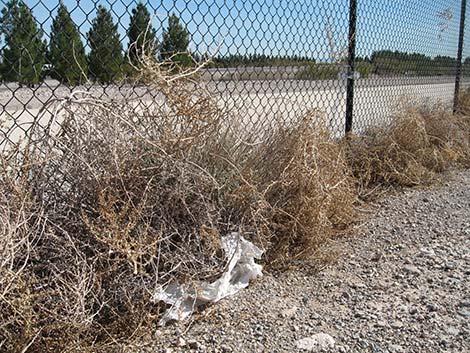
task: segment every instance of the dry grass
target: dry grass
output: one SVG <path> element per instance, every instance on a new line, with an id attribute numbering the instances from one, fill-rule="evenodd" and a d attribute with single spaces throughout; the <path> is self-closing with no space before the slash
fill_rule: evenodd
<path id="1" fill-rule="evenodd" d="M 378 187 L 395 186 L 407 186 L 428 185 L 435 181 L 439 174 L 453 165 L 458 164 L 469 167 L 470 158 L 470 133 L 469 117 L 461 114 L 455 115 L 438 105 L 430 107 L 405 104 L 394 117 L 389 126 L 370 128 L 360 136 L 348 136 L 343 142 L 347 147 L 348 155 L 347 159 L 356 178 L 360 189 L 359 194 L 363 196 L 368 195 Z"/>
<path id="2" fill-rule="evenodd" d="M 119 351 L 126 345 L 138 342 L 158 320 L 160 307 L 152 304 L 151 298 L 156 288 L 172 281 L 212 280 L 223 271 L 227 262 L 220 245 L 221 236 L 236 230 L 268 251 L 266 260 L 277 265 L 293 258 L 306 258 L 335 234 L 344 230 L 351 220 L 355 195 L 342 150 L 330 137 L 314 113 L 287 126 L 274 125 L 272 131 L 263 133 L 261 143 L 259 130 L 244 131 L 236 116 L 220 109 L 201 86 L 191 80 L 193 73 L 153 62 L 143 65 L 143 75 L 158 93 L 155 103 L 147 106 L 131 101 L 102 101 L 83 93 L 75 93 L 55 106 L 56 113 L 49 129 L 37 127 L 26 153 L 17 153 L 2 176 L 2 216 L 10 226 L 4 229 L 2 248 L 2 313 L 0 337 L 2 349 L 18 353 L 28 347 L 33 351 Z"/>
<path id="3" fill-rule="evenodd" d="M 356 200 L 354 184 L 345 159 L 344 151 L 326 130 L 322 115 L 318 112 L 313 112 L 287 126 L 279 126 L 254 152 L 253 158 L 248 164 L 251 168 L 258 189 L 269 206 L 265 219 L 269 241 L 267 257 L 272 264 L 299 258 L 307 258 L 330 239 L 347 228 L 353 221 L 355 214 L 354 204 Z"/>
<path id="4" fill-rule="evenodd" d="M 32 217 L 37 213 L 42 213 L 40 209 L 36 209 L 30 197 L 23 187 L 25 179 L 17 180 L 14 172 L 2 157 L 1 162 L 2 171 L 0 178 L 0 298 L 0 331 L 2 340 L 0 348 L 6 351 L 14 351 L 18 346 L 22 348 L 35 338 L 38 328 L 35 324 L 37 320 L 32 303 L 34 299 L 32 288 L 35 278 L 30 276 L 28 269 L 32 250 L 43 232 L 42 224 Z"/>
<path id="5" fill-rule="evenodd" d="M 84 93 L 77 93 L 60 102 L 50 130 L 37 129 L 26 149 L 2 155 L 0 181 L 0 350 L 11 352 L 35 351 L 46 352 L 108 352 L 133 350 L 132 346 L 147 338 L 160 315 L 160 307 L 150 302 L 155 289 L 172 281 L 212 280 L 223 271 L 227 262 L 220 245 L 221 236 L 236 230 L 266 250 L 265 264 L 277 266 L 316 255 L 329 240 L 345 232 L 356 217 L 355 204 L 361 194 L 377 185 L 416 185 L 430 182 L 453 162 L 469 164 L 469 121 L 467 116 L 453 116 L 440 109 L 411 108 L 398 115 L 390 127 L 372 129 L 360 137 L 349 137 L 346 143 L 334 140 L 324 127 L 322 114 L 315 111 L 288 124 L 274 124 L 269 132 L 245 131 L 232 112 L 221 110 L 199 84 L 191 80 L 198 70 L 179 71 L 168 65 L 144 61 L 142 78 L 159 93 L 152 104 L 146 106 L 129 100 L 104 102 Z"/>
<path id="6" fill-rule="evenodd" d="M 156 83 L 161 86 L 161 104 L 141 108 L 132 102 L 103 102 L 86 95 L 74 95 L 59 104 L 56 119 L 61 119 L 61 129 L 37 130 L 26 154 L 18 153 L 18 159 L 8 157 L 9 165 L 4 167 L 1 176 L 1 199 L 2 235 L 1 251 L 0 343 L 3 351 L 20 352 L 29 346 L 32 351 L 108 351 L 121 349 L 121 340 L 127 342 L 137 340 L 158 318 L 159 307 L 152 304 L 151 299 L 156 287 L 172 280 L 207 279 L 223 270 L 225 262 L 219 243 L 220 236 L 231 228 L 222 200 L 229 189 L 225 182 L 237 183 L 236 173 L 216 156 L 228 156 L 223 135 L 228 130 L 220 125 L 224 117 L 211 100 L 196 91 L 192 93 L 180 82 Z"/>

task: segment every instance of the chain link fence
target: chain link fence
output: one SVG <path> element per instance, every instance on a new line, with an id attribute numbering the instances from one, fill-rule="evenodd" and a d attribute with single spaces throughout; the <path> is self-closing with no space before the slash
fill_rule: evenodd
<path id="1" fill-rule="evenodd" d="M 48 124 L 54 113 L 50 101 L 66 97 L 75 90 L 90 92 L 96 97 L 115 99 L 134 97 L 143 105 L 158 99 L 151 88 L 133 80 L 133 63 L 140 50 L 147 50 L 160 61 L 172 56 L 184 67 L 211 58 L 210 62 L 200 73 L 200 77 L 219 104 L 237 112 L 248 126 L 260 125 L 268 129 L 273 121 L 287 121 L 313 110 L 321 111 L 332 133 L 339 137 L 347 130 L 359 133 L 369 126 L 385 123 L 403 99 L 412 99 L 429 104 L 439 102 L 451 108 L 456 80 L 461 72 L 460 87 L 465 88 L 470 81 L 470 47 L 463 41 L 470 36 L 468 25 L 460 38 L 463 48 L 460 71 L 458 58 L 459 33 L 466 7 L 466 0 L 378 1 L 364 0 L 278 1 L 201 1 L 73 0 L 52 1 L 24 0 L 0 1 L 2 8 L 0 27 L 1 34 L 0 143 L 2 149 L 27 136 L 32 124 Z M 42 121 L 38 121 L 40 110 L 51 110 L 49 115 L 41 113 Z"/>

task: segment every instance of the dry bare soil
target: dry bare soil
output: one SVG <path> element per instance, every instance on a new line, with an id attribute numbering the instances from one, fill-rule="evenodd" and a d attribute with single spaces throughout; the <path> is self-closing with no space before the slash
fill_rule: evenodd
<path id="1" fill-rule="evenodd" d="M 470 170 L 447 173 L 442 184 L 429 189 L 410 189 L 402 193 L 384 198 L 372 205 L 366 221 L 355 233 L 354 237 L 340 240 L 331 246 L 341 252 L 337 262 L 317 273 L 301 268 L 279 274 L 267 273 L 263 278 L 235 296 L 207 309 L 196 317 L 189 327 L 175 325 L 157 331 L 152 352 L 305 352 L 309 351 L 350 352 L 470 352 Z M 317 337 L 323 338 L 319 344 L 314 344 Z"/>

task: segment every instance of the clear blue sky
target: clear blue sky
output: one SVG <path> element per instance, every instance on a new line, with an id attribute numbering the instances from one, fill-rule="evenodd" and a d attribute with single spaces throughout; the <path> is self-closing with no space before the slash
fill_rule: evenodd
<path id="1" fill-rule="evenodd" d="M 252 1 L 248 0 L 214 1 L 194 0 L 190 1 L 144 0 L 151 13 L 155 13 L 154 25 L 160 36 L 169 13 L 175 12 L 180 16 L 192 35 L 191 49 L 203 52 L 221 45 L 220 53 L 252 53 L 304 55 L 321 60 L 327 60 L 330 52 L 328 44 L 326 27 L 329 25 L 331 35 L 338 51 L 345 48 L 347 43 L 349 0 L 280 0 L 276 1 L 264 0 Z M 460 0 L 358 0 L 357 31 L 357 55 L 369 55 L 373 50 L 388 49 L 427 54 L 456 56 L 460 7 Z M 119 22 L 119 30 L 125 49 L 127 45 L 126 31 L 131 11 L 138 0 L 63 0 L 83 35 L 88 31 L 98 5 L 102 4 L 112 11 L 115 21 Z M 26 0 L 47 36 L 58 4 L 58 0 Z M 452 17 L 445 21 L 437 15 L 446 9 Z M 470 47 L 464 51 L 470 55 Z M 470 13 L 467 17 L 470 24 Z M 0 0 L 3 5 L 6 0 Z"/>

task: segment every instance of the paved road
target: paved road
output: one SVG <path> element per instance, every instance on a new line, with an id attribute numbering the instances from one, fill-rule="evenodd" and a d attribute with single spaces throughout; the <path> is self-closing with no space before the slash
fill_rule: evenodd
<path id="1" fill-rule="evenodd" d="M 344 82 L 336 81 L 298 81 L 288 89 L 275 88 L 271 90 L 254 87 L 255 83 L 250 83 L 245 92 L 234 89 L 229 93 L 222 95 L 220 100 L 230 108 L 234 108 L 250 123 L 254 124 L 262 122 L 269 129 L 269 121 L 266 117 L 275 117 L 288 121 L 300 114 L 304 114 L 308 111 L 314 109 L 322 112 L 330 128 L 337 136 L 341 135 L 344 129 L 344 120 L 346 104 L 346 86 Z M 448 105 L 452 102 L 454 89 L 454 82 L 448 78 L 415 78 L 411 82 L 404 79 L 385 79 L 359 80 L 355 90 L 354 109 L 354 128 L 357 133 L 371 125 L 386 122 L 395 110 L 399 108 L 405 101 L 411 100 L 417 103 L 433 104 L 437 103 Z M 470 82 L 466 81 L 462 87 L 469 86 Z M 269 85 L 269 82 L 263 82 L 258 85 Z"/>
<path id="2" fill-rule="evenodd" d="M 340 136 L 344 129 L 345 102 L 346 98 L 345 82 L 337 80 L 319 81 L 284 80 L 280 81 L 228 81 L 206 82 L 207 88 L 217 99 L 221 106 L 230 109 L 241 117 L 248 131 L 257 126 L 268 130 L 274 121 L 289 121 L 300 114 L 304 114 L 308 111 L 314 109 L 322 112 L 323 117 L 335 135 Z M 454 86 L 452 77 L 422 77 L 402 78 L 387 78 L 361 79 L 357 81 L 355 93 L 354 118 L 354 129 L 358 132 L 370 125 L 385 122 L 404 98 L 412 99 L 418 102 L 448 104 L 452 101 Z M 0 148 L 5 137 L 15 141 L 19 139 L 38 116 L 41 106 L 55 97 L 62 98 L 67 96 L 71 90 L 52 81 L 47 81 L 35 89 L 23 88 L 15 90 L 14 86 L 0 86 L 0 119 L 6 119 L 0 135 Z M 139 101 L 150 102 L 159 100 L 157 95 L 146 87 L 133 87 L 126 85 L 119 87 L 112 85 L 107 87 L 78 87 L 73 90 L 90 90 L 94 96 L 112 98 L 132 97 Z M 44 113 L 41 118 L 43 124 L 51 116 Z M 20 124 L 19 128 L 12 127 L 13 119 Z M 464 86 L 470 85 L 470 81 L 465 81 Z"/>
<path id="3" fill-rule="evenodd" d="M 130 97 L 151 99 L 152 93 L 147 87 L 137 86 L 132 86 L 128 84 L 103 86 L 99 85 L 87 85 L 70 88 L 65 86 L 54 80 L 47 80 L 33 88 L 19 88 L 17 83 L 0 84 L 0 114 L 3 110 L 12 111 L 42 107 L 44 103 L 55 98 L 64 98 L 73 90 L 82 90 L 91 91 L 94 95 L 111 98 Z M 211 93 L 222 95 L 240 94 L 282 94 L 304 92 L 321 91 L 335 89 L 339 89 L 344 86 L 344 81 L 338 80 L 297 80 L 288 79 L 284 80 L 252 80 L 236 81 L 230 80 L 204 81 L 207 88 Z M 355 86 L 359 88 L 364 87 L 415 86 L 449 83 L 453 84 L 455 78 L 447 76 L 434 76 L 432 77 L 377 77 L 357 80 Z"/>

